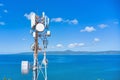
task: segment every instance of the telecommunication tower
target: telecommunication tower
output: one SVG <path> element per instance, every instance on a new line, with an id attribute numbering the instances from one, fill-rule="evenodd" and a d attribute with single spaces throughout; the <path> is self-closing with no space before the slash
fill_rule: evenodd
<path id="1" fill-rule="evenodd" d="M 49 37 L 51 35 L 49 29 L 49 19 L 45 14 L 44 12 L 43 12 L 41 17 L 37 15 L 34 13 L 31 14 L 31 32 L 34 39 L 34 42 L 31 47 L 34 52 L 33 57 L 33 62 L 32 67 L 30 65 L 28 61 L 22 61 L 21 64 L 21 71 L 23 74 L 27 74 L 28 73 L 30 68 L 32 68 L 33 73 L 33 79 L 31 80 L 38 80 L 39 73 L 41 72 L 43 74 L 44 80 L 47 80 L 47 65 L 48 61 L 46 55 L 46 50 L 48 43 L 47 37 Z M 42 50 L 43 54 L 43 59 L 39 65 L 38 56 L 39 50 Z M 43 48 L 40 48 L 39 45 L 39 39 L 41 39 L 43 46 Z"/>

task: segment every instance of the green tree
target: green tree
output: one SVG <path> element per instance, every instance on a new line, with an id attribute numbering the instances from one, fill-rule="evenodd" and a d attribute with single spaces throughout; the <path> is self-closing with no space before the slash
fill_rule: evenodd
<path id="1" fill-rule="evenodd" d="M 4 76 L 3 80 L 7 80 L 6 76 L 5 78 Z"/>

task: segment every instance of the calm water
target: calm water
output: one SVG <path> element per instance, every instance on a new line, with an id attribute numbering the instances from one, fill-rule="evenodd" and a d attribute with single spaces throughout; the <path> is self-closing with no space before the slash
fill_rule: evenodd
<path id="1" fill-rule="evenodd" d="M 120 55 L 48 55 L 48 61 L 49 59 L 48 68 L 48 80 L 120 80 Z M 33 58 L 32 55 L 0 55 L 0 80 L 3 80 L 3 77 L 11 78 L 13 80 L 32 80 L 32 70 L 30 70 L 29 74 L 25 75 L 21 74 L 21 66 L 20 64 L 22 60 L 27 60 L 32 63 Z M 43 80 L 43 78 L 40 73 L 39 80 Z M 39 56 L 40 60 L 43 57 Z"/>

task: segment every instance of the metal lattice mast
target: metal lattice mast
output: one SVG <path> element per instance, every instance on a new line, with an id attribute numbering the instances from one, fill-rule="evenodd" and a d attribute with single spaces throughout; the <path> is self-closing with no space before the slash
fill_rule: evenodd
<path id="1" fill-rule="evenodd" d="M 46 16 L 44 12 L 43 12 L 41 17 L 37 15 L 34 13 L 31 14 L 31 28 L 32 32 L 31 32 L 34 38 L 34 42 L 32 46 L 31 47 L 34 52 L 33 57 L 33 63 L 32 67 L 33 73 L 33 79 L 31 80 L 38 80 L 39 72 L 41 72 L 43 74 L 44 80 L 47 80 L 47 64 L 48 62 L 46 56 L 46 49 L 48 44 L 47 37 L 51 36 L 50 35 L 50 31 L 48 29 L 49 22 L 49 18 Z M 43 44 L 43 59 L 40 65 L 37 63 L 39 63 L 38 60 L 38 53 L 40 49 L 41 51 L 41 48 L 39 46 L 39 41 L 38 39 L 40 38 Z M 28 61 L 22 61 L 21 65 L 21 69 L 22 73 L 26 74 L 27 73 L 28 73 L 30 66 L 29 68 L 29 64 Z"/>
<path id="2" fill-rule="evenodd" d="M 34 57 L 33 61 L 34 59 L 33 66 L 33 80 L 37 80 L 38 76 L 38 32 L 36 30 L 35 35 L 35 39 L 34 37 L 35 43 L 34 48 L 34 52 L 33 59 Z"/>

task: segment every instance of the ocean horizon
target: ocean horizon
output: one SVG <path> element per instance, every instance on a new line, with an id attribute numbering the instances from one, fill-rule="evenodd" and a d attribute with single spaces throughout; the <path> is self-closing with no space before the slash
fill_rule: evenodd
<path id="1" fill-rule="evenodd" d="M 71 55 L 65 54 L 67 55 L 47 55 L 48 61 L 48 80 L 120 80 L 120 55 L 86 55 Z M 27 60 L 32 64 L 33 59 L 33 55 L 19 54 L 14 54 L 10 55 L 6 54 L 7 55 L 0 55 L 0 80 L 4 80 L 2 79 L 6 77 L 10 80 L 32 80 L 32 70 L 30 70 L 28 74 L 25 74 L 25 75 L 21 73 L 21 61 L 23 60 Z M 37 80 L 43 80 L 42 74 L 40 72 L 39 79 Z M 41 62 L 43 56 L 41 55 L 39 55 L 39 62 Z M 71 53 L 69 54 L 74 54 L 72 53 Z"/>

